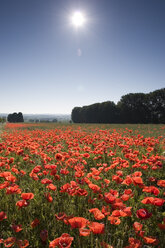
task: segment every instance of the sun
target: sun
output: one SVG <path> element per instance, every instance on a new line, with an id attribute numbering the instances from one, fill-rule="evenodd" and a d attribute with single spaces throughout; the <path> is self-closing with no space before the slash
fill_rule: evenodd
<path id="1" fill-rule="evenodd" d="M 71 20 L 72 24 L 76 27 L 80 27 L 84 26 L 84 25 L 86 21 L 85 17 L 82 12 L 77 11 L 76 13 L 75 11 L 71 17 Z"/>

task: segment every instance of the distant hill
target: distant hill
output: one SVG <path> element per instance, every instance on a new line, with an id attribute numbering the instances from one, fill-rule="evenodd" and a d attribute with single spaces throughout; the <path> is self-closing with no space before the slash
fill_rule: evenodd
<path id="1" fill-rule="evenodd" d="M 24 120 L 25 122 L 36 121 L 50 121 L 57 120 L 58 122 L 61 121 L 70 121 L 71 119 L 71 115 L 67 114 L 23 114 Z M 9 115 L 6 113 L 0 113 L 0 117 L 5 117 L 5 118 Z"/>

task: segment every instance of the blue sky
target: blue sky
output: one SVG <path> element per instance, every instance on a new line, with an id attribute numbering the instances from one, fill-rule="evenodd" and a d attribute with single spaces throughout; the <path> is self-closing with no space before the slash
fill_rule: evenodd
<path id="1" fill-rule="evenodd" d="M 50 113 L 54 114 L 59 113 L 65 114 L 70 113 L 75 106 L 81 106 L 109 100 L 116 103 L 120 100 L 121 96 L 128 93 L 141 92 L 147 93 L 165 87 L 165 0 L 159 0 L 41 0 L 0 0 L 0 112 L 10 113 L 14 112 L 33 113 Z M 86 22 L 84 26 L 78 29 L 71 25 L 70 20 L 72 13 L 77 10 L 82 11 L 86 18 Z"/>

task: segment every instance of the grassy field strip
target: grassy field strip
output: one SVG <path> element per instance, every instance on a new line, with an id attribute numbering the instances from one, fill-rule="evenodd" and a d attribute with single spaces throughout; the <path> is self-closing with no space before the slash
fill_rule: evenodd
<path id="1" fill-rule="evenodd" d="M 4 124 L 2 123 L 0 123 L 0 142 L 1 140 L 1 134 L 3 130 Z"/>

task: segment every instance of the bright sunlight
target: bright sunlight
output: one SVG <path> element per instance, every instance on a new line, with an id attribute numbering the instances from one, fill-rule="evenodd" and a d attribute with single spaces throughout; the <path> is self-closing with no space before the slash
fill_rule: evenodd
<path id="1" fill-rule="evenodd" d="M 71 18 L 71 21 L 74 26 L 76 27 L 80 27 L 84 26 L 84 25 L 86 21 L 85 16 L 84 17 L 83 13 L 79 12 L 75 12 L 75 14 L 74 12 Z"/>

